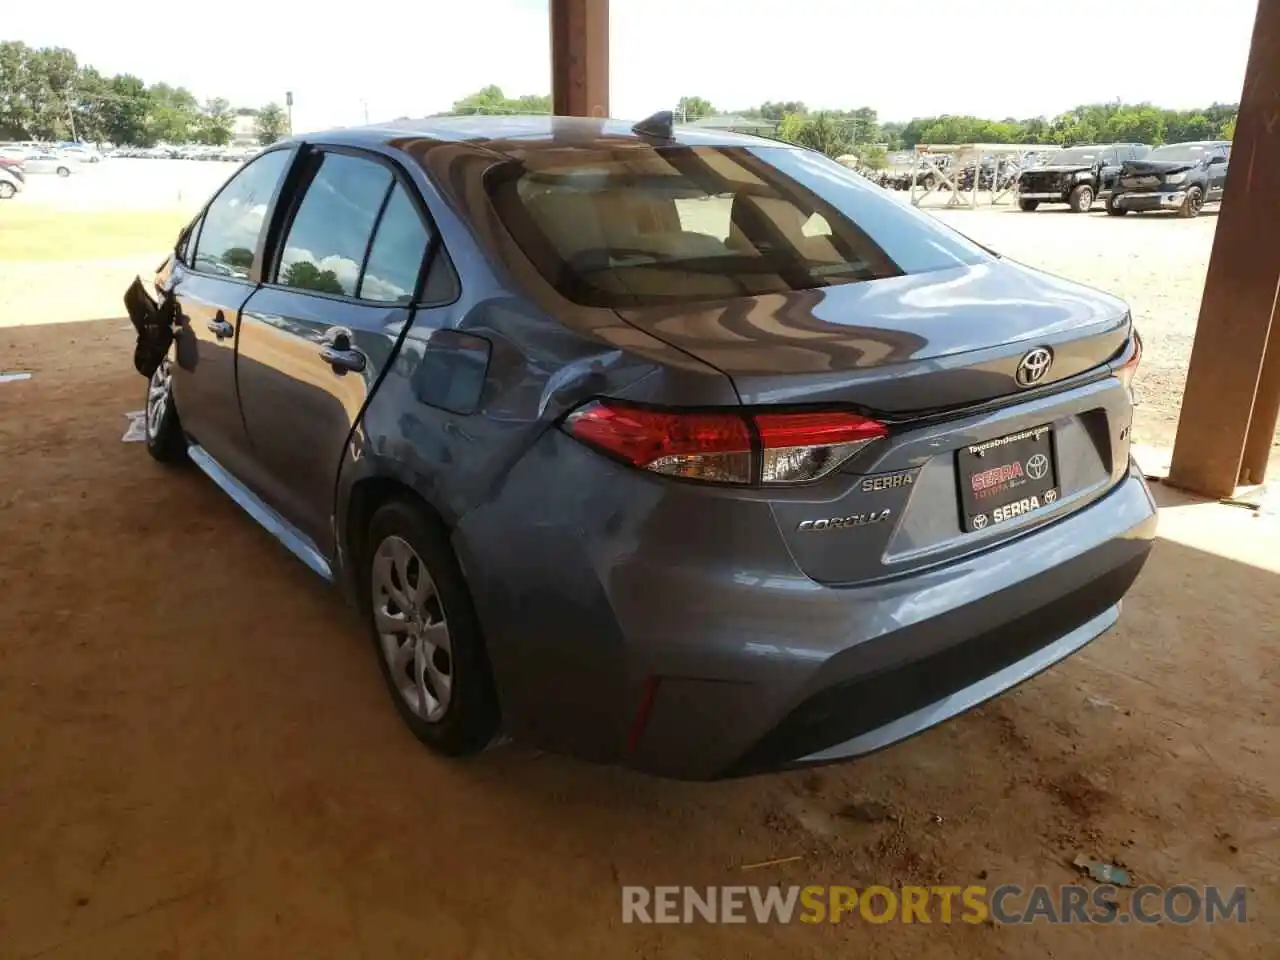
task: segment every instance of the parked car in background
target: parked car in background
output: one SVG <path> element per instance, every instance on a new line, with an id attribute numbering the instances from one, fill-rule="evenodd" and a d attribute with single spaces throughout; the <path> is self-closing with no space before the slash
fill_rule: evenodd
<path id="1" fill-rule="evenodd" d="M 753 137 L 672 127 L 669 112 L 637 125 L 562 117 L 439 118 L 310 135 L 274 145 L 239 169 L 186 228 L 154 280 L 125 297 L 140 337 L 135 362 L 147 376 L 145 447 L 160 461 L 190 460 L 315 572 L 337 583 L 360 610 L 392 701 L 415 736 L 447 755 L 478 751 L 498 732 L 576 756 L 689 779 L 744 774 L 864 755 L 960 713 L 1062 660 L 1110 628 L 1151 547 L 1157 511 L 1130 454 L 1131 384 L 1142 350 L 1126 304 L 1115 297 L 997 256 L 818 153 Z"/>
<path id="2" fill-rule="evenodd" d="M 1018 183 L 1018 200 L 1020 208 L 1027 212 L 1035 211 L 1042 203 L 1066 203 L 1074 212 L 1088 212 L 1096 199 L 1108 197 L 1113 191 L 1122 163 L 1144 156 L 1151 148 L 1143 144 L 1127 143 L 1070 147 L 1051 153 L 1035 166 L 1021 172 Z"/>
<path id="3" fill-rule="evenodd" d="M 1107 204 L 1107 213 L 1114 215 L 1123 215 L 1131 211 L 1175 211 L 1179 217 L 1194 218 L 1200 214 L 1205 204 L 1221 202 L 1226 183 L 1231 145 L 1229 141 L 1201 141 L 1166 145 L 1155 149 L 1143 159 L 1124 163 L 1119 175 L 1119 188 Z"/>
<path id="4" fill-rule="evenodd" d="M 0 199 L 11 199 L 24 189 L 24 181 L 19 172 L 8 166 L 0 165 Z"/>
<path id="5" fill-rule="evenodd" d="M 0 169 L 6 170 L 21 180 L 25 180 L 25 176 L 23 168 L 24 164 L 24 160 L 11 156 L 0 154 Z"/>
<path id="6" fill-rule="evenodd" d="M 60 144 L 55 151 L 56 155 L 69 159 L 87 163 L 100 163 L 103 159 L 103 155 L 94 147 L 83 144 Z"/>
<path id="7" fill-rule="evenodd" d="M 24 170 L 28 175 L 35 174 L 55 174 L 60 177 L 69 177 L 78 164 L 76 160 L 70 160 L 52 153 L 36 153 L 28 156 L 24 162 Z"/>

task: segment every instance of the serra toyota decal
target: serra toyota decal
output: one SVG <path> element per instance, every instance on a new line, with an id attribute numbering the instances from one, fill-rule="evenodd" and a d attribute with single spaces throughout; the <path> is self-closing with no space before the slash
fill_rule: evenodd
<path id="1" fill-rule="evenodd" d="M 973 474 L 971 478 L 972 489 L 977 492 L 994 487 L 1013 479 L 1024 477 L 1023 464 L 1015 460 L 1013 463 L 999 466 Z"/>

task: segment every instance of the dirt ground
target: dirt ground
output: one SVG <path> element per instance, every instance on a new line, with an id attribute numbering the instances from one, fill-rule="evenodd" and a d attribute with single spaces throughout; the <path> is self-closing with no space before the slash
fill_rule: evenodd
<path id="1" fill-rule="evenodd" d="M 1115 630 L 1064 664 L 958 720 L 861 762 L 723 784 L 674 784 L 504 745 L 467 764 L 431 756 L 399 725 L 362 630 L 325 587 L 194 470 L 165 470 L 120 437 L 144 387 L 129 365 L 130 337 L 103 280 L 100 303 L 86 290 L 45 318 L 106 317 L 98 322 L 10 326 L 31 318 L 0 312 L 0 369 L 34 371 L 33 380 L 0 385 L 0 810 L 0 958 L 473 958 L 826 957 L 834 953 L 894 958 L 1275 957 L 1280 935 L 1280 767 L 1275 717 L 1280 701 L 1280 530 L 1276 520 L 1163 493 L 1161 538 Z M 621 884 L 1066 884 L 1078 878 L 1069 862 L 1080 852 L 1125 863 L 1141 883 L 1247 886 L 1249 923 L 1182 926 L 822 925 L 640 926 L 621 923 Z M 1086 261 L 1101 287 L 1150 284 L 1134 305 L 1150 334 L 1146 382 L 1195 310 L 1187 283 L 1168 272 L 1172 262 L 1203 271 L 1213 220 L 1177 225 L 1157 281 L 1151 255 L 1115 256 L 1111 228 L 1141 252 L 1162 227 L 1144 221 L 987 214 L 969 222 L 973 234 L 1032 231 L 1050 269 Z M 0 309 L 12 302 L 14 281 L 0 277 Z M 1147 416 L 1138 438 L 1154 441 L 1159 417 Z M 74 285 L 75 273 L 47 273 L 44 283 Z M 783 858 L 800 858 L 754 871 L 742 866 Z M 125 269 L 98 264 L 102 278 Z"/>

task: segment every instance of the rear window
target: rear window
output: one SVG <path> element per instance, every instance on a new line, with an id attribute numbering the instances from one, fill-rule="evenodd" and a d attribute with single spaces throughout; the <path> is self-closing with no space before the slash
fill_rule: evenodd
<path id="1" fill-rule="evenodd" d="M 1154 161 L 1197 162 L 1201 160 L 1208 154 L 1209 150 L 1208 146 L 1197 144 L 1175 144 L 1156 148 L 1145 158 Z"/>
<path id="2" fill-rule="evenodd" d="M 841 165 L 815 153 L 781 147 L 659 147 L 638 143 L 598 149 L 545 149 L 497 166 L 485 180 L 493 203 L 509 232 L 546 280 L 570 300 L 587 305 L 613 307 L 674 303 L 791 292 L 950 268 L 988 259 L 984 250 L 928 216 L 902 204 Z"/>
<path id="3" fill-rule="evenodd" d="M 1096 163 L 1100 155 L 1098 150 L 1094 148 L 1084 148 L 1080 149 L 1071 149 L 1058 151 L 1050 155 L 1046 161 L 1046 166 L 1078 164 L 1091 164 Z"/>

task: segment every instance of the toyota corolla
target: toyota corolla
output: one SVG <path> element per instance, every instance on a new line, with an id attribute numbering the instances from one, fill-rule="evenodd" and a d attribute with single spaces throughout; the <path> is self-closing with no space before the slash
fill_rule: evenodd
<path id="1" fill-rule="evenodd" d="M 661 115 L 640 124 L 561 118 L 452 118 L 309 135 L 274 145 L 239 169 L 189 225 L 155 279 L 126 297 L 140 337 L 135 361 L 147 380 L 146 446 L 159 461 L 191 461 L 315 572 L 335 582 L 362 614 L 392 700 L 414 735 L 446 755 L 477 752 L 499 733 L 571 755 L 686 779 L 729 776 L 854 757 L 898 741 L 984 701 L 1067 657 L 1112 627 L 1154 537 L 1155 507 L 1129 453 L 1132 380 L 1142 349 L 1124 302 L 1014 262 L 972 242 L 816 153 L 767 140 L 675 128 Z"/>

